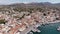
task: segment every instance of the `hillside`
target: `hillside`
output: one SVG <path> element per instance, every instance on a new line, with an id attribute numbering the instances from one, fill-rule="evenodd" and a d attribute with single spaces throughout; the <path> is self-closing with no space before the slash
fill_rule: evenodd
<path id="1" fill-rule="evenodd" d="M 59 6 L 60 4 L 54 4 L 47 2 L 43 2 L 45 3 L 30 3 L 26 4 L 22 3 L 18 3 L 9 5 L 0 5 L 0 33 L 5 34 L 18 34 L 16 33 L 21 34 L 26 34 L 30 32 L 30 31 L 37 32 L 42 32 L 36 28 L 38 28 L 38 26 L 39 26 L 52 23 L 56 23 L 60 22 L 60 8 L 59 10 L 60 7 Z"/>

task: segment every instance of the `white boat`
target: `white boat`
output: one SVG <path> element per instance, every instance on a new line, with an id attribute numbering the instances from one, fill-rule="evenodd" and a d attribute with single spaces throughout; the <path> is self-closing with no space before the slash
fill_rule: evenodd
<path id="1" fill-rule="evenodd" d="M 57 30 L 60 31 L 60 27 L 58 27 Z"/>

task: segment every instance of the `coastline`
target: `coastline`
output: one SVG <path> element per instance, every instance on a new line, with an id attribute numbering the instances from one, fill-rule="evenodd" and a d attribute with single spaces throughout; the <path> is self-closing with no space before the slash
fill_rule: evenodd
<path id="1" fill-rule="evenodd" d="M 42 32 L 33 32 L 34 34 L 39 34 L 42 33 L 46 27 L 47 28 L 46 30 L 48 30 L 49 27 L 49 31 L 51 31 L 52 30 L 52 27 L 56 32 L 59 32 L 59 31 L 57 31 L 57 28 L 58 26 L 57 25 L 59 25 L 60 26 L 59 24 L 60 24 L 60 21 L 56 21 L 54 23 L 50 22 L 49 24 L 44 24 L 44 26 L 42 25 L 37 28 Z M 51 24 L 54 25 L 51 27 Z M 58 24 L 56 25 L 56 24 Z M 55 29 L 54 28 L 55 28 Z M 41 30 L 42 29 L 42 30 Z M 50 29 L 51 29 L 51 30 Z"/>
<path id="2" fill-rule="evenodd" d="M 44 24 L 48 24 L 59 23 L 60 21 L 60 20 L 56 20 L 58 21 L 48 22 L 42 23 Z"/>
<path id="3" fill-rule="evenodd" d="M 60 23 L 60 20 L 59 20 L 52 22 L 48 22 L 44 24 L 43 25 L 49 24 Z M 37 28 L 41 26 L 43 26 L 41 25 L 35 28 L 39 29 Z M 41 30 L 39 30 L 40 32 L 38 33 L 41 33 Z M 39 24 L 38 23 L 38 25 L 39 25 Z M 33 29 L 34 29 L 34 28 L 33 27 Z M 33 30 L 33 32 L 34 32 L 34 31 Z M 38 31 L 37 30 L 37 32 L 38 32 Z"/>

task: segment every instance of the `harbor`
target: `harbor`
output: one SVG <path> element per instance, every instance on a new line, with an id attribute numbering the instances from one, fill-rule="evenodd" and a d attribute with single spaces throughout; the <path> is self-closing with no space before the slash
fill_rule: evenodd
<path id="1" fill-rule="evenodd" d="M 60 34 L 60 31 L 57 30 L 58 26 L 60 26 L 60 23 L 55 23 L 51 24 L 43 26 L 43 25 L 37 28 L 42 32 L 33 32 L 33 34 Z"/>

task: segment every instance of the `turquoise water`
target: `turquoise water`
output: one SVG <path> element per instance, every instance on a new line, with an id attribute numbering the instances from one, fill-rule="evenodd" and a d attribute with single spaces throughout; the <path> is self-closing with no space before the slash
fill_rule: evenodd
<path id="1" fill-rule="evenodd" d="M 36 32 L 32 32 L 35 34 L 60 34 L 60 31 L 57 31 L 58 26 L 60 26 L 60 23 L 54 23 L 56 24 L 51 24 L 43 26 L 43 25 L 40 27 L 37 28 L 42 31 L 40 33 Z"/>

